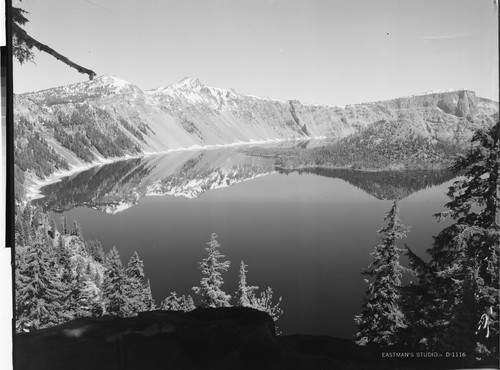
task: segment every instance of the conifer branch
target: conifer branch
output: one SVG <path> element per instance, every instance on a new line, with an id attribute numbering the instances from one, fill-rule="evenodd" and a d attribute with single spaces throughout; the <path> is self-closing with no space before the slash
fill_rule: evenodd
<path id="1" fill-rule="evenodd" d="M 62 55 L 50 47 L 42 43 L 30 36 L 27 32 L 14 22 L 12 22 L 12 32 L 14 37 L 16 37 L 18 43 L 26 45 L 29 50 L 34 46 L 41 51 L 45 52 L 64 63 L 70 67 L 76 69 L 80 73 L 88 75 L 91 81 L 96 75 L 95 71 L 90 70 L 75 63 L 63 55 Z"/>

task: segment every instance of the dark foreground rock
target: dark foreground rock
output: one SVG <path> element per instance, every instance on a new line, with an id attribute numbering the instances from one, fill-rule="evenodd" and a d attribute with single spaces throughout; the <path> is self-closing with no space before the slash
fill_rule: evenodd
<path id="1" fill-rule="evenodd" d="M 295 335 L 287 336 L 276 336 L 272 319 L 266 313 L 246 308 L 221 308 L 217 309 L 198 309 L 191 312 L 157 311 L 142 313 L 132 318 L 117 318 L 111 317 L 78 319 L 58 326 L 30 333 L 16 334 L 14 345 L 15 369 L 81 370 L 144 369 L 326 369 L 379 369 L 415 367 L 382 361 L 380 354 L 357 346 L 351 340 L 320 336 Z"/>

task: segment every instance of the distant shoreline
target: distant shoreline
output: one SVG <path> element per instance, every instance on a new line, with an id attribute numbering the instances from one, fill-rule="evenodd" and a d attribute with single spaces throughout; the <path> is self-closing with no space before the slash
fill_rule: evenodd
<path id="1" fill-rule="evenodd" d="M 30 201 L 43 198 L 45 196 L 40 193 L 42 187 L 61 181 L 62 178 L 68 177 L 80 172 L 88 170 L 92 168 L 125 160 L 137 158 L 143 158 L 153 156 L 157 156 L 166 155 L 170 153 L 182 151 L 211 150 L 234 147 L 241 146 L 259 145 L 299 140 L 297 139 L 271 139 L 267 140 L 253 140 L 246 142 L 239 141 L 225 144 L 217 144 L 201 146 L 199 145 L 193 145 L 189 147 L 182 147 L 170 149 L 164 151 L 152 152 L 143 152 L 137 155 L 129 155 L 118 157 L 105 158 L 101 157 L 90 163 L 75 165 L 70 165 L 69 170 L 57 171 L 43 179 L 38 179 L 31 177 L 28 181 L 32 183 L 26 186 L 25 187 L 26 192 L 25 195 L 27 201 Z"/>
<path id="2" fill-rule="evenodd" d="M 419 171 L 417 170 L 426 171 L 430 171 L 434 170 L 438 171 L 447 170 L 448 166 L 435 167 L 423 168 L 405 168 L 404 165 L 394 166 L 390 166 L 382 168 L 355 168 L 351 166 L 320 165 L 302 165 L 290 167 L 285 167 L 281 165 L 275 165 L 275 168 L 286 171 L 314 170 L 315 169 L 331 169 L 348 170 L 362 172 L 377 172 L 392 171 L 396 172 L 409 171 Z"/>

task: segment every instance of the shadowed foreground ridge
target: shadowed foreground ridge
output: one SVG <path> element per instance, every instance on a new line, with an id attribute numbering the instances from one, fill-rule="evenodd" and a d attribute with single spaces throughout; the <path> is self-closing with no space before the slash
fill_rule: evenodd
<path id="1" fill-rule="evenodd" d="M 58 326 L 29 333 L 15 334 L 15 369 L 51 369 L 82 369 L 227 369 L 365 369 L 420 368 L 416 363 L 382 362 L 380 354 L 357 346 L 351 340 L 322 336 L 295 335 L 285 336 L 276 336 L 272 319 L 266 313 L 248 308 L 230 307 L 198 309 L 190 312 L 174 311 L 156 311 L 141 313 L 136 317 L 128 318 L 107 317 L 97 318 L 81 318 Z M 433 368 L 433 364 L 426 360 L 425 368 Z"/>

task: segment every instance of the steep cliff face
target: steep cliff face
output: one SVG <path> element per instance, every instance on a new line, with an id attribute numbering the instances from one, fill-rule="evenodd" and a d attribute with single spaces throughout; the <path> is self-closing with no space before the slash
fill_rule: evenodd
<path id="1" fill-rule="evenodd" d="M 16 155 L 23 159 L 23 154 L 32 152 L 35 141 L 41 142 L 37 151 L 47 159 L 43 171 L 30 167 L 28 160 L 18 164 L 22 171 L 31 171 L 39 177 L 62 169 L 112 157 L 162 152 L 170 149 L 228 145 L 249 142 L 261 142 L 319 137 L 342 138 L 359 132 L 377 122 L 397 123 L 402 135 L 409 131 L 430 139 L 436 138 L 461 143 L 466 142 L 477 128 L 494 122 L 498 117 L 498 103 L 476 97 L 474 92 L 465 90 L 424 94 L 386 101 L 353 105 L 343 107 L 304 105 L 297 101 L 279 101 L 242 94 L 230 89 L 208 87 L 196 79 L 188 78 L 169 86 L 143 91 L 133 84 L 107 74 L 87 82 L 15 96 L 15 137 Z M 51 158 L 59 155 L 59 163 Z"/>

